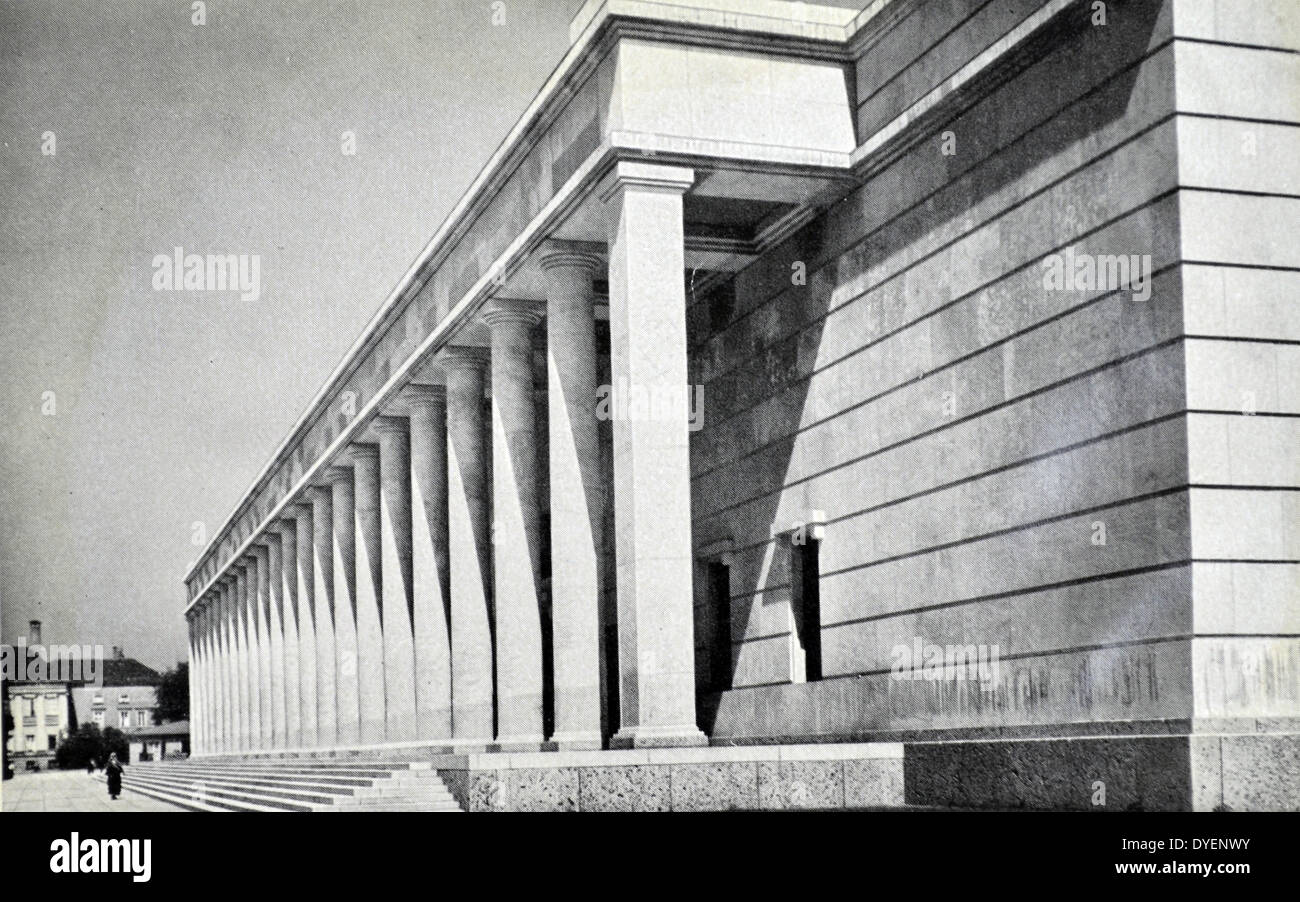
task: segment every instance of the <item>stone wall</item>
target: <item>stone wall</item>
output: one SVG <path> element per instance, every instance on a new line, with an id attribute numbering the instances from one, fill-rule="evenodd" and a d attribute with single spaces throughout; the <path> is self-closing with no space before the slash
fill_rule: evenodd
<path id="1" fill-rule="evenodd" d="M 1258 343 L 1294 337 L 1296 314 L 1279 310 L 1295 273 L 1244 268 L 1294 266 L 1295 246 L 1269 223 L 1294 222 L 1295 165 L 1283 150 L 1295 107 L 1296 57 L 1271 50 L 1191 42 L 1277 43 L 1262 20 L 1289 16 L 1278 3 L 1138 0 L 1108 4 L 1107 24 L 1093 26 L 1086 3 L 1068 9 L 1025 69 L 971 94 L 925 138 L 786 243 L 739 274 L 727 309 L 703 299 L 691 308 L 693 380 L 705 386 L 706 429 L 692 441 L 693 509 L 696 547 L 732 547 L 733 690 L 705 700 L 705 727 L 717 741 L 1185 732 L 1194 717 L 1274 718 L 1283 725 L 1296 715 L 1296 533 L 1294 440 L 1296 392 L 1293 345 Z M 859 125 L 872 129 L 890 121 L 1040 3 L 926 4 L 871 44 L 858 68 Z M 822 510 L 821 607 L 825 681 L 792 684 L 789 545 L 772 535 Z M 991 683 L 890 679 L 895 651 L 923 643 L 997 646 L 1001 662 Z M 1056 254 L 1149 257 L 1150 290 L 1047 286 L 1044 261 Z M 1217 102 L 1212 114 L 1259 118 L 1255 158 L 1238 160 L 1240 123 L 1198 115 Z M 697 598 L 697 659 L 707 662 L 710 613 Z M 1250 659 L 1254 683 L 1222 688 L 1225 673 Z M 1241 72 L 1242 95 L 1213 88 L 1225 70 Z M 1252 389 L 1261 417 L 1241 418 L 1239 395 Z M 1236 476 L 1223 450 L 1228 440 L 1241 449 Z M 1237 265 L 1237 284 L 1205 261 Z M 1268 470 L 1264 489 L 1245 489 Z"/>
<path id="2" fill-rule="evenodd" d="M 773 747 L 680 749 L 572 753 L 493 754 L 437 757 L 433 763 L 451 792 L 466 811 L 634 811 L 815 810 L 896 807 L 903 804 L 903 747 L 896 744 L 865 744 Z"/>

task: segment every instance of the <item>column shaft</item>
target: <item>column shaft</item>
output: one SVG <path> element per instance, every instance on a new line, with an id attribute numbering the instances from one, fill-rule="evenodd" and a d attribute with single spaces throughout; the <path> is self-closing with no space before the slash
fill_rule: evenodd
<path id="1" fill-rule="evenodd" d="M 235 710 L 237 698 L 234 679 L 236 654 L 233 641 L 231 618 L 234 576 L 225 577 L 221 585 L 221 595 L 219 625 L 221 676 L 221 694 L 219 750 L 225 755 L 234 751 L 237 732 L 235 720 Z"/>
<path id="2" fill-rule="evenodd" d="M 413 619 L 411 480 L 408 425 L 404 417 L 380 417 L 374 427 L 380 439 L 380 531 L 382 584 L 383 652 L 386 724 L 385 737 L 388 742 L 409 741 L 416 739 L 416 706 Z"/>
<path id="3" fill-rule="evenodd" d="M 490 589 L 491 547 L 487 504 L 486 445 L 483 410 L 485 356 L 469 348 L 444 351 L 441 361 L 446 371 L 448 427 L 448 496 L 451 623 L 453 738 L 460 747 L 471 748 L 490 743 L 495 735 L 494 707 L 492 614 Z"/>
<path id="4" fill-rule="evenodd" d="M 254 546 L 253 554 L 257 561 L 257 571 L 256 624 L 258 633 L 257 644 L 257 658 L 259 729 L 258 748 L 265 750 L 273 749 L 273 704 L 271 678 L 269 571 L 269 555 L 265 546 Z"/>
<path id="5" fill-rule="evenodd" d="M 199 689 L 201 678 L 201 671 L 198 634 L 199 608 L 195 609 L 187 614 L 187 625 L 188 703 L 190 714 L 190 730 L 191 746 L 202 740 L 202 729 L 200 725 L 202 713 L 202 698 Z"/>
<path id="6" fill-rule="evenodd" d="M 296 577 L 299 632 L 299 673 L 301 697 L 300 706 L 302 745 L 305 749 L 321 745 L 318 733 L 318 697 L 317 616 L 314 595 L 315 578 L 313 572 L 314 543 L 313 509 L 310 503 L 294 505 L 293 511 L 297 527 Z"/>
<path id="7" fill-rule="evenodd" d="M 296 519 L 281 520 L 278 528 L 280 539 L 280 593 L 282 601 L 283 639 L 283 676 L 285 707 L 285 747 L 296 749 L 302 747 L 301 714 L 300 640 L 297 601 L 297 530 Z"/>
<path id="8" fill-rule="evenodd" d="M 382 609 L 382 569 L 379 452 L 372 444 L 352 447 L 351 456 L 354 476 L 355 568 L 354 572 L 359 714 L 359 739 L 363 745 L 384 743 L 386 714 L 385 697 L 385 665 Z"/>
<path id="9" fill-rule="evenodd" d="M 542 619 L 539 594 L 540 520 L 537 480 L 536 432 L 531 333 L 541 314 L 532 302 L 494 300 L 488 305 L 483 318 L 491 328 L 493 503 L 493 583 L 497 701 L 497 743 L 505 750 L 537 749 L 543 741 L 543 692 Z"/>
<path id="10" fill-rule="evenodd" d="M 211 755 L 216 753 L 219 734 L 218 718 L 220 705 L 219 682 L 217 678 L 218 656 L 215 641 L 215 633 L 221 595 L 220 587 L 216 586 L 205 608 L 204 617 L 204 634 L 206 666 L 205 683 L 207 687 L 209 702 L 205 719 L 205 728 L 206 736 L 203 754 Z"/>
<path id="11" fill-rule="evenodd" d="M 602 480 L 599 431 L 596 413 L 598 372 L 591 277 L 603 264 L 597 257 L 556 247 L 541 261 L 547 284 L 547 319 L 551 558 L 555 725 L 551 739 L 561 748 L 599 749 L 602 739 L 602 645 L 600 611 L 603 594 L 604 488 Z"/>
<path id="12" fill-rule="evenodd" d="M 273 530 L 265 536 L 268 558 L 269 573 L 267 603 L 269 632 L 271 721 L 271 748 L 285 749 L 287 734 L 287 704 L 284 673 L 284 607 L 282 564 L 282 546 L 278 530 Z"/>
<path id="13" fill-rule="evenodd" d="M 246 752 L 252 748 L 252 737 L 254 733 L 254 700 L 251 678 L 250 636 L 249 623 L 250 571 L 241 564 L 238 576 L 238 594 L 236 605 L 239 681 L 238 732 L 237 751 Z M 255 583 L 256 576 L 253 572 L 251 580 Z"/>
<path id="14" fill-rule="evenodd" d="M 360 718 L 358 672 L 358 626 L 356 602 L 355 540 L 356 535 L 354 482 L 351 467 L 330 467 L 329 476 L 331 485 L 333 521 L 332 541 L 334 616 L 335 670 L 337 705 L 337 743 L 342 746 L 356 746 L 360 740 Z"/>
<path id="15" fill-rule="evenodd" d="M 450 740 L 452 733 L 451 613 L 449 591 L 446 408 L 445 391 L 440 386 L 414 385 L 405 390 L 409 401 L 409 446 L 411 466 L 413 619 L 417 734 L 419 739 Z"/>
<path id="16" fill-rule="evenodd" d="M 338 707 L 337 646 L 334 627 L 335 613 L 333 533 L 334 528 L 332 487 L 316 487 L 311 490 L 313 534 L 312 558 L 313 590 L 316 631 L 317 695 L 317 746 L 329 747 L 338 744 Z"/>
<path id="17" fill-rule="evenodd" d="M 217 707 L 216 690 L 212 678 L 212 611 L 217 602 L 218 594 L 214 591 L 204 602 L 203 609 L 200 613 L 200 624 L 201 632 L 199 637 L 200 649 L 199 655 L 203 663 L 203 742 L 199 754 L 212 755 L 213 718 Z M 194 749 L 194 743 L 190 742 L 191 750 Z"/>

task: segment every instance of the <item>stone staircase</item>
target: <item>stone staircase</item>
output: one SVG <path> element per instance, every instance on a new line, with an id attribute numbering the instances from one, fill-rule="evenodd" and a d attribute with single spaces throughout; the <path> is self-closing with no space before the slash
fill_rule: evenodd
<path id="1" fill-rule="evenodd" d="M 429 762 L 378 761 L 361 759 L 198 759 L 182 761 L 145 762 L 126 766 L 122 787 L 194 811 L 366 811 L 375 812 L 412 811 L 457 812 L 461 809 Z"/>

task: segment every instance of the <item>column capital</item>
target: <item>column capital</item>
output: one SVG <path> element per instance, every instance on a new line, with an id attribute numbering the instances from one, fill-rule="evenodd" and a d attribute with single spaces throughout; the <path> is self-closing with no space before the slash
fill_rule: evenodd
<path id="1" fill-rule="evenodd" d="M 607 203 L 614 195 L 627 188 L 634 187 L 666 192 L 683 193 L 691 187 L 695 180 L 695 174 L 692 168 L 620 160 L 605 177 L 598 189 L 598 195 L 601 201 Z"/>
<path id="2" fill-rule="evenodd" d="M 410 383 L 399 392 L 399 399 L 411 405 L 423 405 L 446 406 L 446 386 L 417 383 Z"/>
<path id="3" fill-rule="evenodd" d="M 330 486 L 346 481 L 350 481 L 353 477 L 353 471 L 350 465 L 335 464 L 328 467 L 324 473 L 324 478 Z M 330 489 L 323 487 L 312 487 L 317 490 L 328 492 Z"/>
<path id="4" fill-rule="evenodd" d="M 522 324 L 532 328 L 543 318 L 545 310 L 545 302 L 523 299 L 492 298 L 480 309 L 480 318 L 490 327 L 508 324 Z"/>
<path id="5" fill-rule="evenodd" d="M 369 444 L 350 444 L 347 450 L 347 455 L 353 462 L 376 461 L 379 459 L 379 449 L 377 445 Z"/>
<path id="6" fill-rule="evenodd" d="M 598 243 L 573 241 L 557 239 L 548 239 L 541 244 L 538 264 L 543 271 L 559 268 L 567 268 L 582 269 L 594 274 L 602 271 L 605 267 L 604 255 L 605 251 L 604 245 Z"/>
<path id="7" fill-rule="evenodd" d="M 444 347 L 438 354 L 437 359 L 438 364 L 448 371 L 457 370 L 471 370 L 484 371 L 488 368 L 490 361 L 490 352 L 484 348 L 468 346 L 449 346 Z"/>
<path id="8" fill-rule="evenodd" d="M 378 435 L 395 434 L 407 434 L 409 426 L 406 416 L 388 415 L 379 415 L 372 422 L 372 428 Z"/>
<path id="9" fill-rule="evenodd" d="M 291 505 L 286 508 L 286 517 L 283 519 L 294 521 L 305 518 L 310 518 L 313 513 L 311 502 L 304 500 Z"/>

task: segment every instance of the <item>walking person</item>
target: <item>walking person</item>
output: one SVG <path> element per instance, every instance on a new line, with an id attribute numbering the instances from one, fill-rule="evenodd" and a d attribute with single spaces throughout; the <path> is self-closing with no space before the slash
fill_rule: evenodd
<path id="1" fill-rule="evenodd" d="M 124 769 L 123 765 L 119 761 L 115 752 L 110 754 L 106 769 L 108 792 L 112 800 L 116 800 L 121 792 L 121 780 Z"/>

